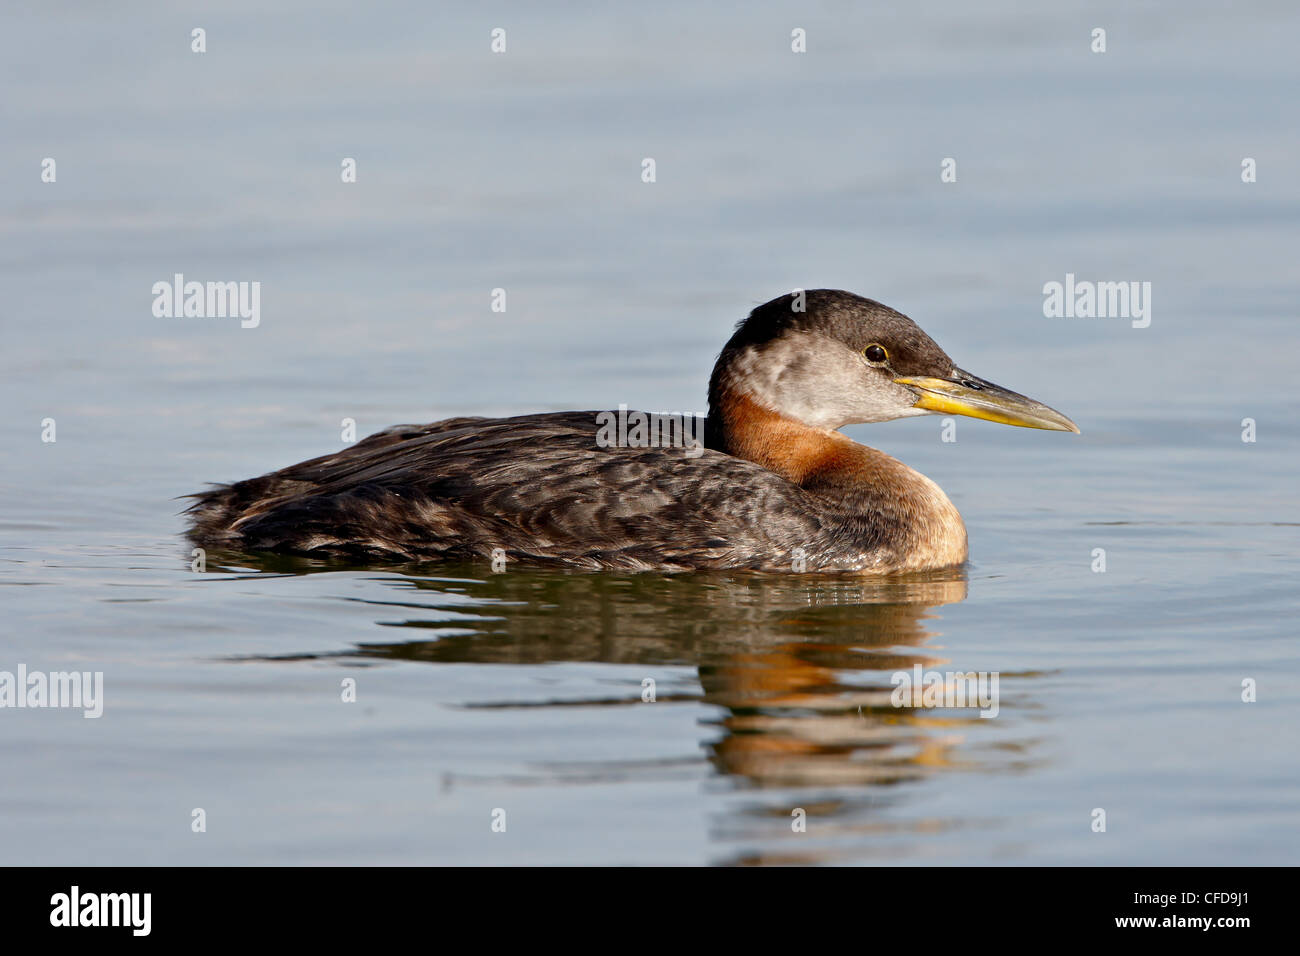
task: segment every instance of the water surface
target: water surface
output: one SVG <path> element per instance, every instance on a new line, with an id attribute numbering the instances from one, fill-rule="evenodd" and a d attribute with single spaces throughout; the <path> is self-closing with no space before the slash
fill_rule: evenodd
<path id="1" fill-rule="evenodd" d="M 483 13 L 415 4 L 226 4 L 191 7 L 73 5 L 4 13 L 0 172 L 0 670 L 102 670 L 106 705 L 97 721 L 70 710 L 0 710 L 0 859 L 7 863 L 1121 863 L 1290 863 L 1300 820 L 1296 620 L 1300 519 L 1295 503 L 1300 211 L 1295 8 L 1287 4 L 1053 5 L 1051 10 L 925 2 L 890 11 L 837 4 L 659 5 L 632 13 L 505 4 Z M 857 290 L 911 314 L 966 369 L 1061 408 L 1082 426 L 1080 437 L 960 420 L 951 443 L 934 417 L 847 430 L 935 478 L 966 516 L 973 559 L 964 571 L 895 581 L 808 575 L 600 575 L 479 566 L 341 569 L 223 554 L 193 573 L 177 496 L 340 448 L 343 418 L 364 434 L 396 422 L 574 408 L 704 411 L 707 372 L 734 322 L 756 304 L 798 286 Z M 154 318 L 150 286 L 174 275 L 262 282 L 262 324 Z M 1041 288 L 1065 277 L 1152 282 L 1153 321 L 1044 318 Z M 914 666 L 1000 674 L 1000 712 L 891 707 L 891 675 Z M 508 53 L 488 52 L 492 27 L 508 28 Z M 208 53 L 190 53 L 189 30 L 207 28 Z M 1108 53 L 1087 49 L 1096 25 L 1108 27 Z M 808 30 L 809 53 L 789 52 L 794 26 Z M 341 158 L 357 158 L 358 182 L 340 183 Z M 958 182 L 939 183 L 942 158 L 957 158 Z M 57 159 L 57 183 L 39 181 L 45 156 Z M 1255 157 L 1259 181 L 1241 183 L 1240 163 Z M 642 158 L 657 159 L 657 183 L 641 182 Z M 507 312 L 490 310 L 492 289 L 507 289 Z"/>

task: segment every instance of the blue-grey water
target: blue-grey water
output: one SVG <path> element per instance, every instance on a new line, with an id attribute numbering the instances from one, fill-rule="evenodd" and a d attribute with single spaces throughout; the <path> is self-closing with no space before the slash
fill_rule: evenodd
<path id="1" fill-rule="evenodd" d="M 1293 862 L 1300 838 L 1297 447 L 1300 249 L 1300 12 L 1292 3 L 657 4 L 613 10 L 587 4 L 230 3 L 6 6 L 0 42 L 0 670 L 103 672 L 103 711 L 0 707 L 0 862 L 30 864 L 518 863 L 1213 864 Z M 797 287 L 846 287 L 914 317 L 966 369 L 1056 406 L 1081 425 L 1079 437 L 959 419 L 951 442 L 934 416 L 846 430 L 936 479 L 966 516 L 973 558 L 964 572 L 900 581 L 806 575 L 602 575 L 481 567 L 328 569 L 221 554 L 193 572 L 178 496 L 341 448 L 343 419 L 359 432 L 450 416 L 618 406 L 702 412 L 711 363 L 734 323 L 756 304 Z M 914 666 L 1000 674 L 999 713 L 890 706 L 891 675 Z M 261 319 L 155 317 L 152 284 L 186 279 L 260 282 Z M 1151 282 L 1150 319 L 1044 317 L 1044 283 L 1085 280 Z"/>

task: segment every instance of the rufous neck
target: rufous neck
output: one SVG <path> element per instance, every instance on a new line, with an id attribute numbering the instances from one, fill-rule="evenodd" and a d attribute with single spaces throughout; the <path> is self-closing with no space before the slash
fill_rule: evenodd
<path id="1" fill-rule="evenodd" d="M 744 393 L 729 390 L 718 395 L 710 407 L 707 442 L 709 447 L 756 463 L 796 484 L 804 484 L 813 476 L 827 467 L 845 451 L 844 445 L 855 444 L 838 432 L 817 428 L 787 417 L 759 403 Z"/>

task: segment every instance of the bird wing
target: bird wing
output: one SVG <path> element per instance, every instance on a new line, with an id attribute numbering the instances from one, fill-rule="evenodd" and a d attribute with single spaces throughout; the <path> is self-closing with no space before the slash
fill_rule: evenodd
<path id="1" fill-rule="evenodd" d="M 824 525 L 828 502 L 752 462 L 707 449 L 598 447 L 597 411 L 532 415 L 506 419 L 461 418 L 420 426 L 398 426 L 376 434 L 344 450 L 196 496 L 195 537 L 245 549 L 396 556 L 414 559 L 437 557 L 481 558 L 500 548 L 508 559 L 553 560 L 594 568 L 752 567 L 789 568 L 796 548 L 805 549 L 811 570 L 844 549 L 831 539 Z"/>

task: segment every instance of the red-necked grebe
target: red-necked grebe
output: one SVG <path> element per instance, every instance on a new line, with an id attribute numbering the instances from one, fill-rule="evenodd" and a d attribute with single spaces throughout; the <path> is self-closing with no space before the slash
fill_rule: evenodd
<path id="1" fill-rule="evenodd" d="M 1078 432 L 1070 419 L 1039 403 L 964 372 L 909 318 L 876 302 L 842 291 L 814 290 L 778 298 L 753 310 L 724 347 L 711 375 L 704 447 L 619 447 L 599 438 L 609 413 L 569 412 L 498 419 L 464 418 L 386 429 L 336 453 L 195 495 L 191 538 L 204 547 L 389 561 L 500 559 L 595 569 L 653 570 L 722 569 L 894 572 L 934 569 L 960 564 L 967 559 L 967 537 L 960 515 L 937 484 L 892 457 L 842 436 L 840 427 L 930 413 L 965 415 L 1011 425 Z"/>

